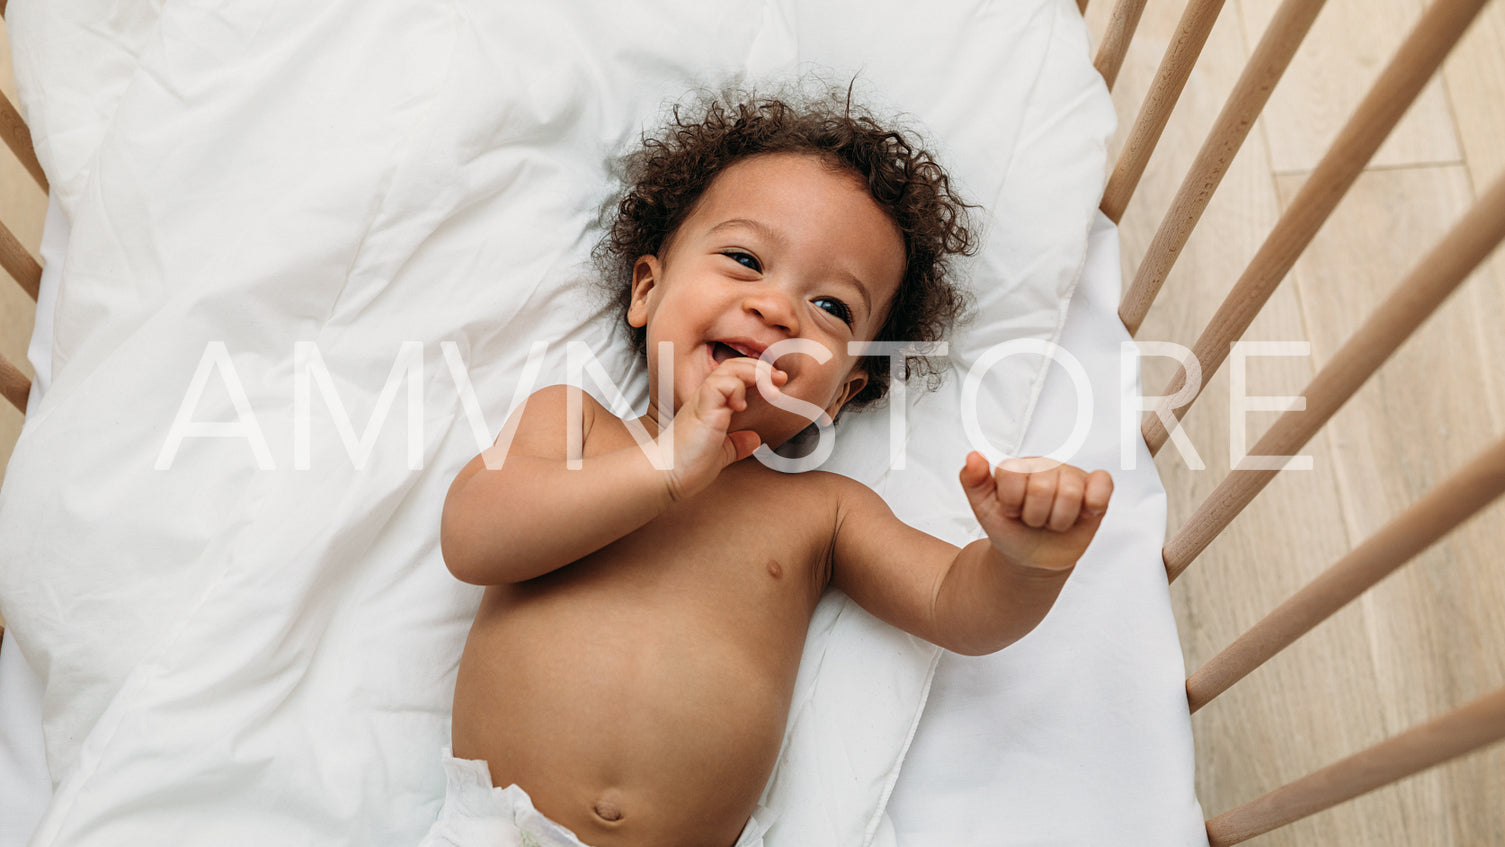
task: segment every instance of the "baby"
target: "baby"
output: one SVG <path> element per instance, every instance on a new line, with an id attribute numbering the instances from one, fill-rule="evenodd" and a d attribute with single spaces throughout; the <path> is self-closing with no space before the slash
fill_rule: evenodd
<path id="1" fill-rule="evenodd" d="M 454 480 L 442 513 L 442 551 L 455 577 L 487 587 L 462 657 L 454 700 L 450 796 L 427 842 L 672 847 L 759 845 L 764 826 L 751 819 L 780 749 L 808 623 L 822 591 L 837 587 L 878 618 L 959 654 L 989 654 L 1022 637 L 1043 618 L 1098 527 L 1113 489 L 1110 476 L 1044 460 L 1011 459 L 994 471 L 977 452 L 966 456 L 959 480 L 987 537 L 960 549 L 905 525 L 864 485 L 828 472 L 780 473 L 749 457 L 759 445 L 780 446 L 813 422 L 884 395 L 888 364 L 849 353 L 849 341 L 930 340 L 960 308 L 946 260 L 974 242 L 943 170 L 903 135 L 837 101 L 795 108 L 773 99 L 714 105 L 646 144 L 631 163 L 631 187 L 601 252 L 621 260 L 625 321 L 649 366 L 648 414 L 625 422 L 585 395 L 582 422 L 572 419 L 566 386 L 542 388 L 518 411 L 514 436 L 474 458 Z M 660 373 L 672 378 L 672 408 L 660 405 Z"/>

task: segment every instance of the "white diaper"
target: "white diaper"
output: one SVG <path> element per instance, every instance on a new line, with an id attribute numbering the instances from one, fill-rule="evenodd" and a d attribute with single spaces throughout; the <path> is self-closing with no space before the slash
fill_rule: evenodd
<path id="1" fill-rule="evenodd" d="M 487 761 L 455 758 L 447 746 L 441 753 L 446 776 L 446 796 L 437 820 L 419 847 L 586 847 L 568 828 L 537 812 L 527 792 L 515 784 L 502 788 L 493 786 Z M 767 824 L 752 816 L 733 847 L 762 847 Z"/>

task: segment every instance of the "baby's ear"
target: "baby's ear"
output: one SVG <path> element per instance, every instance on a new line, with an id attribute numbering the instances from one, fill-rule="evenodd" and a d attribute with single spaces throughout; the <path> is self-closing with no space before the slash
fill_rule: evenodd
<path id="1" fill-rule="evenodd" d="M 841 409 L 862 391 L 868 381 L 867 373 L 859 366 L 849 376 L 833 401 L 825 410 L 830 419 L 834 421 Z"/>
<path id="2" fill-rule="evenodd" d="M 640 328 L 646 326 L 648 311 L 648 295 L 654 288 L 661 270 L 661 264 L 657 257 L 651 254 L 645 254 L 637 259 L 634 265 L 630 301 L 627 313 L 627 318 L 629 325 Z"/>

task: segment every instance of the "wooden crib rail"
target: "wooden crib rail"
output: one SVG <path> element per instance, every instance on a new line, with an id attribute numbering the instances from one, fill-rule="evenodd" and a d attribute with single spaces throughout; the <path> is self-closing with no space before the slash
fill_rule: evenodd
<path id="1" fill-rule="evenodd" d="M 35 154 L 30 133 L 18 111 L 4 94 L 0 92 L 0 135 L 21 164 L 44 191 L 48 191 L 48 184 Z M 36 301 L 39 295 L 42 272 L 42 266 L 16 237 L 8 227 L 0 222 L 0 267 L 10 274 L 31 300 Z M 30 380 L 9 360 L 0 355 L 0 395 L 24 414 L 30 389 Z M 4 14 L 5 0 L 0 0 L 0 17 Z"/>
<path id="2" fill-rule="evenodd" d="M 31 383 L 29 379 L 4 356 L 0 354 L 0 395 L 24 414 L 26 410 Z"/>
<path id="3" fill-rule="evenodd" d="M 1152 84 L 1140 108 L 1104 193 L 1100 209 L 1113 223 L 1118 223 L 1194 67 L 1226 0 L 1191 0 L 1183 12 L 1176 31 L 1161 61 Z"/>
<path id="4" fill-rule="evenodd" d="M 1435 247 L 1424 257 L 1317 374 L 1302 393 L 1305 402 L 1283 413 L 1251 450 L 1251 457 L 1294 456 L 1358 389 L 1484 260 L 1505 238 L 1505 176 L 1501 177 Z M 1235 467 L 1165 546 L 1162 554 L 1169 579 L 1174 580 L 1253 499 L 1278 471 L 1273 468 Z"/>
<path id="5" fill-rule="evenodd" d="M 1505 687 L 1444 715 L 1286 785 L 1208 821 L 1207 831 L 1212 847 L 1237 844 L 1420 771 L 1477 750 L 1505 738 Z"/>
<path id="6" fill-rule="evenodd" d="M 1163 446 L 1169 435 L 1164 420 L 1171 416 L 1179 421 L 1227 356 L 1233 342 L 1242 335 L 1393 128 L 1487 0 L 1434 0 L 1381 74 L 1277 223 L 1192 348 L 1200 364 L 1202 377 L 1179 406 L 1171 405 L 1186 384 L 1186 368 L 1180 367 L 1160 395 L 1165 398 L 1145 419 L 1140 431 L 1153 456 Z"/>
<path id="7" fill-rule="evenodd" d="M 1120 0 L 1113 8 L 1110 22 L 1094 61 L 1094 65 L 1111 91 L 1115 82 L 1146 4 L 1146 0 Z M 1080 0 L 1078 9 L 1085 10 L 1085 0 Z"/>
<path id="8" fill-rule="evenodd" d="M 1193 674 L 1186 683 L 1190 711 L 1198 710 L 1290 644 L 1413 558 L 1505 493 L 1505 438 L 1502 438 L 1297 592 Z"/>
<path id="9" fill-rule="evenodd" d="M 42 266 L 29 252 L 14 235 L 8 227 L 0 222 L 0 267 L 4 268 L 34 302 L 39 296 Z"/>
<path id="10" fill-rule="evenodd" d="M 18 110 L 4 94 L 0 92 L 0 135 L 23 167 L 45 192 L 49 188 L 47 180 L 35 153 L 32 137 Z"/>
<path id="11" fill-rule="evenodd" d="M 1305 36 L 1326 0 L 1287 0 L 1278 9 L 1253 52 L 1163 218 L 1120 304 L 1119 316 L 1131 335 L 1136 334 L 1164 281 Z M 1116 223 L 1120 220 L 1217 17 L 1223 0 L 1200 0 L 1188 6 L 1150 92 L 1134 124 L 1104 194 L 1101 210 Z"/>

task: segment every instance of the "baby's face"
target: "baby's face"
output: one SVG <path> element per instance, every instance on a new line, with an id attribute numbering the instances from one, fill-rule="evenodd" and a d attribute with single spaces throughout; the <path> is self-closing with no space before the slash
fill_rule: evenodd
<path id="1" fill-rule="evenodd" d="M 810 154 L 758 155 L 733 164 L 715 178 L 700 201 L 657 256 L 645 255 L 637 261 L 628 320 L 633 326 L 646 327 L 652 403 L 658 402 L 659 342 L 673 342 L 674 405 L 676 412 L 720 361 L 740 355 L 757 358 L 772 344 L 798 338 L 774 363 L 790 377 L 779 391 L 832 416 L 867 383 L 847 342 L 872 340 L 882 325 L 906 268 L 902 234 L 854 175 L 835 170 Z M 734 415 L 730 430 L 755 430 L 766 443 L 776 447 L 806 427 L 813 417 L 777 407 L 751 389 L 747 409 Z M 820 362 L 819 348 L 831 354 Z"/>
<path id="2" fill-rule="evenodd" d="M 779 349 L 802 349 L 777 356 L 777 368 L 790 374 L 780 393 L 814 405 L 831 417 L 867 383 L 846 343 L 874 340 L 905 271 L 905 244 L 898 228 L 853 174 L 835 171 L 815 156 L 802 153 L 764 153 L 725 167 L 658 256 L 642 256 L 635 267 L 628 322 L 648 329 L 650 402 L 658 402 L 659 342 L 674 343 L 674 409 L 678 409 L 720 362 L 739 355 L 756 358 L 775 343 L 799 339 Z M 812 418 L 773 405 L 754 391 L 748 392 L 748 407 L 731 419 L 731 430 L 753 430 L 775 448 L 809 425 Z M 815 345 L 832 355 L 823 362 Z"/>

